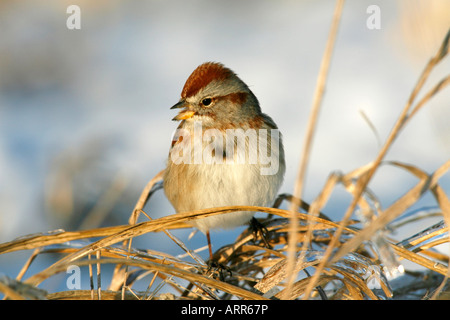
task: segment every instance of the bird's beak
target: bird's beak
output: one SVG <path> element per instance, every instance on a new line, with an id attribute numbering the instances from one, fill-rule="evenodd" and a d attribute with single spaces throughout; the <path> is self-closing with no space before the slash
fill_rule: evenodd
<path id="1" fill-rule="evenodd" d="M 173 110 L 171 109 L 183 108 L 187 106 L 186 102 L 184 100 L 180 100 L 179 102 L 174 105 L 169 109 Z"/>
<path id="2" fill-rule="evenodd" d="M 184 108 L 184 109 L 180 111 L 178 115 L 173 118 L 172 120 L 175 121 L 185 120 L 191 118 L 195 113 L 194 111 L 190 110 L 189 109 L 190 105 L 183 100 L 181 100 L 181 101 L 177 103 L 169 109 L 180 109 Z"/>

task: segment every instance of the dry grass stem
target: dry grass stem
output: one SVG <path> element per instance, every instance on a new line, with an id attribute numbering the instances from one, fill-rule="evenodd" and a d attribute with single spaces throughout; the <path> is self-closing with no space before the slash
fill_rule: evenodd
<path id="1" fill-rule="evenodd" d="M 408 101 L 397 120 L 386 141 L 367 174 L 360 177 L 356 184 L 355 192 L 353 200 L 346 212 L 339 228 L 338 228 L 332 241 L 328 247 L 324 258 L 318 268 L 318 272 L 312 277 L 312 280 L 307 288 L 307 293 L 304 298 L 308 298 L 322 270 L 331 260 L 331 255 L 341 235 L 343 225 L 344 227 L 355 210 L 360 198 L 366 189 L 369 182 L 375 172 L 379 167 L 383 159 L 404 126 L 408 117 L 408 113 L 412 107 L 415 100 L 434 67 L 448 54 L 449 48 L 450 30 L 449 30 L 441 46 L 435 56 L 427 64 L 409 98 Z M 443 88 L 443 85 L 439 85 L 436 90 L 432 90 L 433 94 L 425 96 L 428 97 L 425 102 L 429 100 L 430 97 Z M 354 239 L 352 246 L 354 246 L 358 241 Z M 345 252 L 346 251 L 341 251 L 340 256 Z M 347 248 L 351 248 L 349 244 Z M 338 256 L 333 259 L 336 260 Z"/>
<path id="2" fill-rule="evenodd" d="M 322 100 L 324 92 L 333 50 L 344 3 L 344 0 L 337 0 L 333 16 L 331 27 L 323 58 L 322 59 L 313 100 L 311 112 L 308 122 L 303 150 L 298 173 L 293 192 L 294 198 L 289 209 L 293 212 L 298 211 L 300 198 L 302 198 L 303 188 L 310 152 L 312 146 L 315 129 L 317 123 Z M 288 253 L 289 261 L 288 265 L 289 273 L 288 289 L 286 294 L 289 295 L 292 288 L 295 277 L 294 267 L 297 242 L 297 226 L 298 222 L 295 214 L 292 214 L 291 221 L 291 229 L 289 235 L 289 239 Z"/>

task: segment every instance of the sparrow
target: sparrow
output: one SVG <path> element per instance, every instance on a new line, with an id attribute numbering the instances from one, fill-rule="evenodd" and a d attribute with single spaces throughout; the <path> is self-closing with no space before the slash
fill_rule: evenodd
<path id="1" fill-rule="evenodd" d="M 285 170 L 285 158 L 281 134 L 272 118 L 262 112 L 257 98 L 245 83 L 230 69 L 220 63 L 206 62 L 197 67 L 188 78 L 181 92 L 181 99 L 170 109 L 178 109 L 179 113 L 171 120 L 180 122 L 173 136 L 163 180 L 164 193 L 177 213 L 224 206 L 271 206 L 283 181 Z M 188 221 L 188 223 L 206 234 L 211 262 L 213 258 L 210 234 L 210 230 L 235 228 L 251 221 L 255 213 L 250 211 L 238 211 Z"/>

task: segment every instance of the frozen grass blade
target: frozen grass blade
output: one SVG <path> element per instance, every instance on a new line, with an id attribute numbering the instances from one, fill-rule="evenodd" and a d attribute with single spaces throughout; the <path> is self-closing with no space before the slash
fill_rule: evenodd
<path id="1" fill-rule="evenodd" d="M 342 228 L 346 225 L 351 216 L 355 210 L 360 198 L 363 194 L 369 182 L 385 156 L 407 121 L 410 117 L 409 113 L 417 96 L 430 74 L 433 68 L 448 54 L 449 46 L 450 30 L 449 30 L 440 48 L 434 57 L 428 62 L 423 71 L 405 106 L 402 111 L 382 148 L 367 174 L 361 177 L 357 182 L 354 197 L 341 222 L 341 227 L 337 229 L 336 233 L 326 251 L 325 257 L 319 266 L 318 271 L 312 278 L 304 298 L 308 298 L 318 279 L 319 275 L 327 264 L 334 261 L 360 244 L 364 237 L 368 240 L 366 235 L 370 232 L 365 232 L 357 238 L 353 238 L 350 244 L 346 244 L 345 248 L 341 249 L 336 256 L 331 259 L 332 253 L 338 242 L 342 232 Z M 442 83 L 433 89 L 426 100 L 422 100 L 418 107 L 420 107 L 445 86 L 441 84 L 448 84 L 447 80 Z M 373 235 L 376 228 L 382 228 L 390 220 L 384 221 L 379 218 L 377 226 L 371 227 L 370 235 Z M 397 206 L 400 207 L 406 199 L 397 202 Z M 425 186 L 425 182 L 423 181 L 421 187 Z M 406 208 L 411 205 L 402 206 Z M 414 196 L 411 193 L 408 197 Z M 416 189 L 414 191 L 421 191 Z"/>

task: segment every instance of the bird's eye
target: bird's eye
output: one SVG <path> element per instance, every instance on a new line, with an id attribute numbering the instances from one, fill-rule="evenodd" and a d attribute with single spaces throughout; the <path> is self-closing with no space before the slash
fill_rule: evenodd
<path id="1" fill-rule="evenodd" d="M 207 106 L 211 105 L 212 101 L 212 99 L 210 98 L 207 98 L 203 99 L 201 103 L 203 104 L 201 105 Z"/>

